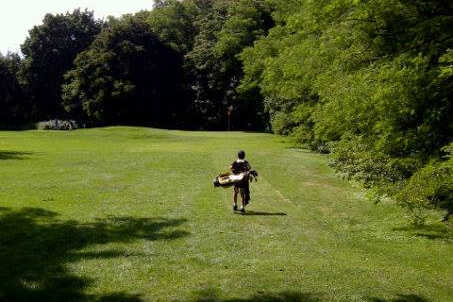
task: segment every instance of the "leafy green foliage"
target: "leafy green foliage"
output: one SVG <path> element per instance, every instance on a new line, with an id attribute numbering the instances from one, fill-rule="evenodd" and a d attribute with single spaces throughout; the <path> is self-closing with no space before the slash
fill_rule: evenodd
<path id="1" fill-rule="evenodd" d="M 8 54 L 5 56 L 0 55 L 0 126 L 8 126 L 19 125 L 25 121 L 25 110 L 27 105 L 24 100 L 24 93 L 17 79 L 17 73 L 20 66 L 20 56 L 13 54 Z"/>
<path id="2" fill-rule="evenodd" d="M 396 194 L 396 198 L 399 203 L 410 210 L 415 223 L 420 224 L 424 223 L 426 216 L 424 209 L 440 208 L 446 211 L 445 221 L 453 212 L 453 160 L 452 156 L 453 150 L 453 144 L 443 149 L 448 153 L 446 161 L 430 163 L 425 166 L 414 174 L 405 184 L 402 190 Z"/>
<path id="3" fill-rule="evenodd" d="M 120 123 L 192 128 L 227 129 L 227 111 L 232 109 L 231 120 L 233 129 L 261 130 L 269 127 L 262 96 L 257 88 L 236 90 L 243 75 L 242 64 L 237 58 L 244 48 L 252 45 L 256 39 L 265 35 L 274 22 L 271 16 L 272 7 L 267 1 L 249 0 L 211 0 L 157 0 L 152 11 L 144 11 L 118 19 L 111 17 L 105 22 L 94 19 L 92 12 L 76 10 L 71 13 L 55 15 L 47 14 L 42 25 L 34 27 L 23 45 L 24 60 L 20 62 L 20 66 L 16 81 L 21 84 L 29 106 L 27 120 L 32 121 L 58 118 L 96 121 L 101 124 Z M 109 37 L 107 33 L 125 23 L 124 19 L 145 26 L 146 30 L 124 30 L 128 36 L 119 34 Z M 111 39 L 111 43 L 102 42 Z"/>
<path id="4" fill-rule="evenodd" d="M 243 90 L 237 90 L 238 86 L 243 75 L 243 67 L 241 62 L 239 56 L 243 49 L 252 45 L 254 41 L 261 37 L 263 37 L 274 24 L 270 14 L 272 8 L 267 2 L 252 0 L 239 0 L 229 2 L 227 13 L 227 18 L 221 29 L 217 34 L 218 41 L 214 47 L 214 52 L 215 56 L 220 62 L 220 71 L 224 74 L 225 88 L 224 94 L 228 95 L 227 103 L 233 106 L 233 121 L 236 127 L 248 129 L 262 129 L 266 127 L 268 118 L 263 106 L 262 97 L 257 89 Z"/>
<path id="5" fill-rule="evenodd" d="M 272 1 L 276 9 L 273 14 L 276 24 L 266 37 L 261 38 L 241 54 L 245 74 L 239 89 L 258 88 L 266 99 L 266 107 L 272 117 L 274 129 L 279 133 L 292 135 L 300 143 L 314 149 L 329 147 L 332 152 L 332 163 L 338 170 L 387 196 L 396 197 L 399 188 L 415 173 L 432 159 L 441 157 L 441 147 L 453 141 L 453 105 L 451 91 L 453 80 L 451 71 L 453 39 L 453 5 L 447 1 L 418 1 L 392 0 L 376 1 L 328 0 L 322 1 Z"/>
<path id="6" fill-rule="evenodd" d="M 194 20 L 199 13 L 197 7 L 193 2 L 189 1 L 166 0 L 164 1 L 156 1 L 155 6 L 153 11 L 147 13 L 146 21 L 149 23 L 154 33 L 163 41 L 183 55 L 191 50 L 193 47 L 194 38 L 197 32 L 194 22 Z"/>
<path id="7" fill-rule="evenodd" d="M 224 129 L 227 123 L 226 119 L 228 108 L 233 105 L 232 122 L 235 128 L 248 129 L 263 129 L 266 125 L 267 117 L 265 113 L 261 96 L 257 90 L 252 89 L 240 92 L 236 89 L 242 76 L 242 65 L 238 58 L 238 56 L 244 48 L 250 45 L 259 37 L 265 34 L 272 23 L 270 16 L 270 8 L 261 1 L 243 0 L 233 1 L 211 1 L 202 6 L 199 5 L 200 13 L 194 22 L 198 30 L 198 34 L 194 37 L 194 47 L 186 56 L 186 65 L 193 90 L 195 102 L 192 107 L 202 120 L 206 120 L 206 127 L 211 128 Z"/>
<path id="8" fill-rule="evenodd" d="M 33 120 L 52 118 L 58 116 L 65 115 L 61 100 L 61 86 L 64 80 L 63 74 L 73 67 L 73 61 L 79 52 L 87 48 L 101 30 L 102 22 L 94 19 L 92 12 L 86 11 L 74 10 L 72 13 L 60 14 L 55 15 L 47 14 L 44 19 L 42 25 L 36 26 L 29 32 L 29 36 L 21 47 L 24 56 L 24 60 L 21 66 L 20 79 L 33 103 L 32 114 L 33 112 Z"/>
<path id="9" fill-rule="evenodd" d="M 139 19 L 130 16 L 126 16 L 121 19 L 111 21 L 98 36 L 89 49 L 79 54 L 75 61 L 75 68 L 68 72 L 65 77 L 67 81 L 63 88 L 63 97 L 66 109 L 73 115 L 85 116 L 92 120 L 103 123 L 121 123 L 144 124 L 160 126 L 178 126 L 174 119 L 178 113 L 184 109 L 184 105 L 179 97 L 179 86 L 181 82 L 179 79 L 182 75 L 179 57 L 175 51 L 161 43 L 154 34 L 147 23 Z"/>
<path id="10" fill-rule="evenodd" d="M 187 70 L 190 86 L 193 92 L 193 100 L 192 109 L 197 119 L 203 121 L 201 128 L 220 129 L 225 129 L 226 125 L 226 115 L 228 104 L 228 98 L 225 87 L 226 83 L 224 75 L 221 71 L 221 64 L 215 55 L 214 48 L 217 42 L 217 38 L 216 33 L 221 30 L 225 17 L 226 11 L 225 7 L 214 2 L 208 2 L 204 5 L 199 7 L 200 13 L 194 21 L 197 30 L 197 34 L 194 38 L 194 44 L 192 50 L 185 55 L 185 69 Z"/>

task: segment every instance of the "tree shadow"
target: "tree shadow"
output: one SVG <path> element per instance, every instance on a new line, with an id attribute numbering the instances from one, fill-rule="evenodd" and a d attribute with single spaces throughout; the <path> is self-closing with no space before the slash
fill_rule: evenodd
<path id="1" fill-rule="evenodd" d="M 32 152 L 28 152 L 10 151 L 0 151 L 0 160 L 16 160 L 27 159 L 29 155 L 33 154 Z"/>
<path id="2" fill-rule="evenodd" d="M 124 293 L 116 293 L 108 295 L 107 295 L 100 298 L 95 301 L 99 302 L 142 302 L 142 300 L 139 295 L 131 295 Z"/>
<path id="3" fill-rule="evenodd" d="M 438 224 L 434 225 L 411 225 L 395 228 L 393 228 L 393 231 L 403 231 L 415 236 L 433 240 L 453 240 L 453 229 L 447 225 L 443 224 Z"/>
<path id="4" fill-rule="evenodd" d="M 269 212 L 255 211 L 249 210 L 244 213 L 238 212 L 236 213 L 246 216 L 286 216 L 287 214 L 283 212 L 275 212 L 273 213 Z"/>
<path id="5" fill-rule="evenodd" d="M 68 301 L 139 302 L 141 297 L 121 292 L 102 296 L 88 295 L 84 291 L 95 281 L 88 277 L 80 277 L 70 272 L 66 265 L 83 259 L 125 257 L 129 256 L 127 252 L 119 250 L 111 250 L 96 252 L 86 252 L 82 250 L 92 245 L 105 244 L 115 242 L 126 243 L 141 239 L 146 240 L 171 240 L 189 235 L 184 231 L 168 231 L 164 229 L 181 225 L 186 221 L 182 219 L 115 217 L 109 217 L 105 219 L 99 219 L 91 223 L 82 223 L 75 221 L 59 221 L 57 213 L 38 208 L 28 208 L 18 209 L 0 208 L 0 302 L 29 301 Z"/>
<path id="6" fill-rule="evenodd" d="M 445 190 L 448 192 L 443 192 L 444 196 L 442 196 L 442 200 L 438 202 L 437 206 L 441 209 L 445 211 L 445 215 L 443 221 L 444 223 L 448 223 L 451 216 L 452 218 L 453 216 L 453 192 L 448 190 Z"/>
<path id="7" fill-rule="evenodd" d="M 249 297 L 245 298 L 220 299 L 220 291 L 214 289 L 206 289 L 195 293 L 195 297 L 189 301 L 192 302 L 321 302 L 321 299 L 318 295 L 310 293 L 303 293 L 292 291 L 287 291 L 276 293 L 258 293 Z"/>
<path id="8" fill-rule="evenodd" d="M 410 295 L 398 295 L 397 298 L 391 299 L 384 299 L 373 297 L 369 297 L 365 299 L 368 302 L 429 302 L 428 300 L 420 296 L 412 294 L 408 294 Z"/>
<path id="9" fill-rule="evenodd" d="M 270 293 L 258 292 L 258 293 L 246 298 L 238 298 L 224 299 L 220 298 L 221 294 L 220 290 L 214 289 L 204 289 L 194 294 L 194 298 L 189 300 L 191 302 L 319 302 L 328 301 L 323 295 L 316 293 L 305 293 L 294 291 L 284 291 L 276 293 Z M 397 297 L 393 299 L 382 299 L 374 297 L 365 297 L 364 300 L 368 302 L 429 302 L 429 300 L 417 295 L 411 294 L 406 295 L 397 295 Z"/>

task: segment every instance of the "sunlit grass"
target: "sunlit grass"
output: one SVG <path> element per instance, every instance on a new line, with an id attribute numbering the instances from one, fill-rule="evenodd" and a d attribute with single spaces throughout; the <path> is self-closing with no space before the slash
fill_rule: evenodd
<path id="1" fill-rule="evenodd" d="M 429 302 L 450 301 L 453 296 L 453 237 L 450 229 L 439 223 L 418 230 L 409 225 L 403 211 L 390 204 L 375 205 L 361 198 L 360 192 L 336 176 L 327 166 L 325 156 L 289 148 L 280 137 L 267 134 L 245 133 L 168 131 L 143 128 L 111 127 L 68 132 L 40 131 L 0 132 L 0 301 L 342 301 Z M 214 189 L 211 183 L 213 176 L 228 167 L 238 149 L 246 150 L 248 160 L 260 174 L 259 183 L 252 183 L 252 204 L 247 215 L 234 215 L 231 210 L 231 190 Z"/>

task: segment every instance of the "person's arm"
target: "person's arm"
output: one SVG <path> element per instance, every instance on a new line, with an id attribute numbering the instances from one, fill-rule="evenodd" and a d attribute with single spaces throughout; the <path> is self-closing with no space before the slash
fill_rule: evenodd
<path id="1" fill-rule="evenodd" d="M 246 168 L 248 172 L 249 171 L 251 170 L 251 166 L 249 162 L 247 160 L 246 164 Z"/>

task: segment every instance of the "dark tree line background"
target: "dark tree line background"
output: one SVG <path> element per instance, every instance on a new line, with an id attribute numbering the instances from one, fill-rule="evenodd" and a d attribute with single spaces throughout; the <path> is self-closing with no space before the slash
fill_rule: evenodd
<path id="1" fill-rule="evenodd" d="M 77 10 L 70 13 L 45 16 L 43 23 L 30 30 L 29 36 L 21 46 L 23 57 L 13 54 L 1 57 L 1 85 L 5 87 L 0 103 L 4 113 L 0 122 L 3 127 L 52 119 L 73 119 L 97 125 L 124 124 L 172 128 L 223 130 L 227 127 L 227 110 L 233 105 L 232 123 L 234 129 L 261 130 L 268 128 L 268 116 L 265 112 L 259 92 L 240 94 L 236 89 L 242 77 L 242 64 L 237 56 L 244 48 L 252 45 L 254 40 L 265 35 L 272 25 L 271 8 L 265 1 L 187 0 L 156 0 L 154 10 L 105 20 L 95 20 L 92 12 Z"/>
<path id="2" fill-rule="evenodd" d="M 62 15 L 46 15 L 42 24 L 33 28 L 22 46 L 23 58 L 13 53 L 0 57 L 0 125 L 9 127 L 53 118 L 72 119 L 89 122 L 95 125 L 128 124 L 170 128 L 224 130 L 227 126 L 227 111 L 233 106 L 232 125 L 235 130 L 266 130 L 292 137 L 297 144 L 322 152 L 330 153 L 331 165 L 346 176 L 362 183 L 371 190 L 373 198 L 390 197 L 409 209 L 416 222 L 423 222 L 425 209 L 442 208 L 448 215 L 453 212 L 453 48 L 453 1 L 446 0 L 156 0 L 154 10 L 101 21 L 94 19 L 91 12 L 78 10 Z"/>

